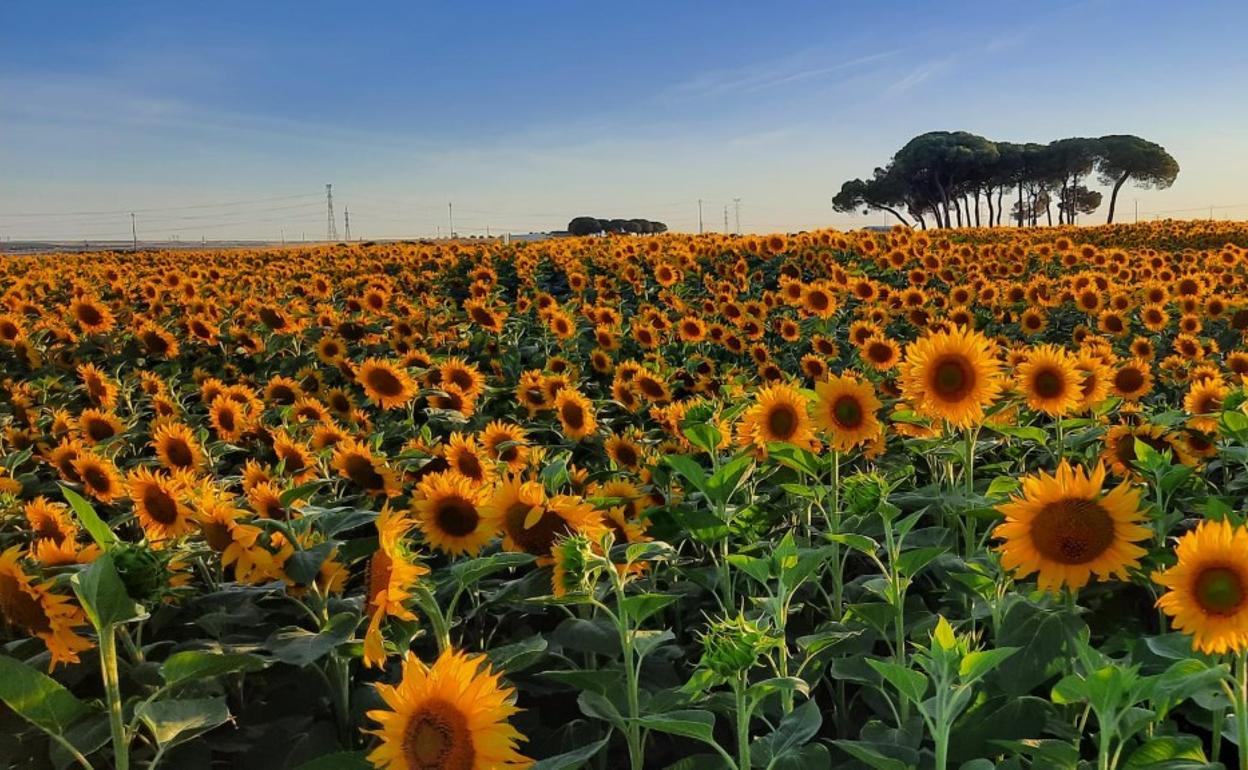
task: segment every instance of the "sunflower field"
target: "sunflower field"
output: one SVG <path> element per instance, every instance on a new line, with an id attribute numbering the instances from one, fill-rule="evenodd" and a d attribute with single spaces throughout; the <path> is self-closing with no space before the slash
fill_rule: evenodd
<path id="1" fill-rule="evenodd" d="M 262 768 L 814 770 L 1248 768 L 1248 224 L 1170 221 L 1083 228 L 572 238 L 530 243 L 408 242 L 246 250 L 5 257 L 0 274 L 0 766 L 30 768 Z"/>

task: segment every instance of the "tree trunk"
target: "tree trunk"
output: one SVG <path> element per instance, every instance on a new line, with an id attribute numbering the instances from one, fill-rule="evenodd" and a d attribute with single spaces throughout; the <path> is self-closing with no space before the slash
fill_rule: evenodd
<path id="1" fill-rule="evenodd" d="M 1051 200 L 1046 202 L 1046 214 L 1047 224 L 1050 228 L 1053 226 L 1051 210 Z"/>
<path id="2" fill-rule="evenodd" d="M 891 214 L 899 220 L 904 225 L 909 228 L 912 227 L 911 223 L 898 212 L 894 209 L 890 207 L 881 205 L 879 208 Z"/>
<path id="3" fill-rule="evenodd" d="M 995 214 L 993 206 L 992 195 L 993 190 L 991 186 L 988 186 L 985 191 L 985 200 L 987 205 L 988 213 L 987 221 L 990 228 L 994 225 L 994 218 Z"/>
<path id="4" fill-rule="evenodd" d="M 980 190 L 978 187 L 973 190 L 975 228 L 981 227 L 980 214 Z"/>
<path id="5" fill-rule="evenodd" d="M 1020 228 L 1024 227 L 1025 218 L 1024 217 L 1023 194 L 1023 182 L 1020 180 L 1018 184 L 1018 225 Z"/>
<path id="6" fill-rule="evenodd" d="M 963 223 L 962 208 L 959 202 L 959 198 L 955 195 L 953 198 L 954 209 L 958 228 L 963 227 Z"/>
<path id="7" fill-rule="evenodd" d="M 1004 212 L 1003 207 L 1003 196 L 1006 185 L 1002 184 L 997 189 L 996 222 L 997 226 L 1001 226 L 1003 222 L 1003 216 Z"/>
<path id="8" fill-rule="evenodd" d="M 939 179 L 938 175 L 933 175 L 933 179 L 941 196 L 941 200 L 944 213 L 944 227 L 950 227 L 949 204 L 949 197 L 945 188 Z"/>
<path id="9" fill-rule="evenodd" d="M 1130 171 L 1126 171 L 1117 181 L 1112 189 L 1110 202 L 1107 219 L 1107 224 L 1112 224 L 1116 205 L 1116 198 L 1121 188 L 1130 176 Z"/>

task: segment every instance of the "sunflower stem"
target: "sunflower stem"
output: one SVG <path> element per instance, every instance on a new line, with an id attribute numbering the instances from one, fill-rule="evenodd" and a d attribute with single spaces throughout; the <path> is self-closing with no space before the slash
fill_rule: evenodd
<path id="1" fill-rule="evenodd" d="M 964 471 L 965 491 L 968 501 L 974 494 L 974 472 L 977 431 L 969 428 L 965 431 L 965 462 Z M 977 519 L 973 516 L 966 516 L 965 521 L 965 543 L 964 558 L 969 561 L 976 551 L 977 541 Z"/>
<path id="2" fill-rule="evenodd" d="M 1236 679 L 1235 693 L 1236 697 L 1233 701 L 1236 723 L 1236 738 L 1238 749 L 1240 770 L 1248 770 L 1248 650 L 1241 650 L 1235 655 Z"/>
<path id="3" fill-rule="evenodd" d="M 99 640 L 99 650 L 101 669 L 107 702 L 115 769 L 120 770 L 129 770 L 129 748 L 123 716 L 123 705 L 119 682 L 116 640 L 116 629 L 113 624 L 109 624 L 100 629 Z"/>
<path id="4" fill-rule="evenodd" d="M 750 740 L 749 729 L 751 710 L 746 702 L 746 672 L 741 672 L 733 682 L 738 752 L 737 767 L 747 769 L 751 767 L 750 758 Z"/>

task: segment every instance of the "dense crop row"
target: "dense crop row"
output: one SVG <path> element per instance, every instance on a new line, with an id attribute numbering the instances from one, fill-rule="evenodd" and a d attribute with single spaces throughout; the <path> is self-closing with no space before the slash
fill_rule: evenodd
<path id="1" fill-rule="evenodd" d="M 9 258 L 0 267 L 0 763 L 25 766 L 519 768 L 970 768 L 1248 767 L 1248 579 L 1248 426 L 1242 377 L 1248 370 L 1248 226 L 1169 222 L 1085 229 L 584 238 L 518 245 L 384 244 L 273 250 Z"/>

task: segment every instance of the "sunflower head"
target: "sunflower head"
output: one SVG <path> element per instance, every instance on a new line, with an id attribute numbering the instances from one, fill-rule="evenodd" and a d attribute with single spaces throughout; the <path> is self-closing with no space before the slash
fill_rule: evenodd
<path id="1" fill-rule="evenodd" d="M 1154 573 L 1153 579 L 1168 590 L 1156 603 L 1173 620 L 1175 628 L 1190 634 L 1196 649 L 1207 654 L 1238 652 L 1248 648 L 1248 564 L 1243 556 L 1248 552 L 1248 530 L 1225 521 L 1202 521 L 1196 529 L 1183 536 L 1176 549 L 1177 563 L 1167 571 Z"/>
<path id="2" fill-rule="evenodd" d="M 1001 362 L 996 358 L 995 345 L 980 333 L 963 327 L 956 327 L 952 330 L 933 333 L 911 344 L 907 350 L 901 384 L 903 392 L 918 412 L 934 419 L 943 419 L 956 426 L 964 427 L 983 421 L 985 408 L 995 401 L 1001 390 Z"/>

